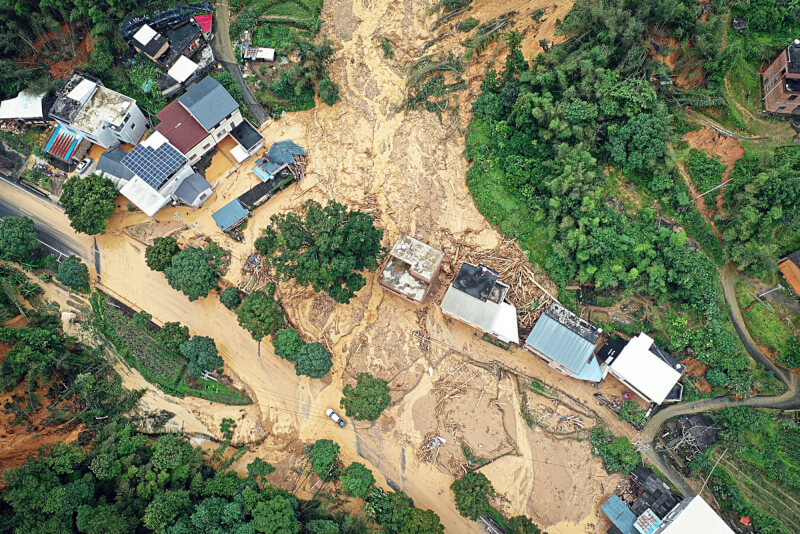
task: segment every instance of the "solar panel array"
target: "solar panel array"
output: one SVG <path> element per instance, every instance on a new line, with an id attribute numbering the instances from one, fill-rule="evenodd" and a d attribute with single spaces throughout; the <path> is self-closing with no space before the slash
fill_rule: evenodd
<path id="1" fill-rule="evenodd" d="M 188 160 L 169 143 L 165 143 L 155 149 L 148 146 L 138 145 L 126 156 L 122 159 L 122 163 L 150 186 L 156 190 L 178 169 Z"/>

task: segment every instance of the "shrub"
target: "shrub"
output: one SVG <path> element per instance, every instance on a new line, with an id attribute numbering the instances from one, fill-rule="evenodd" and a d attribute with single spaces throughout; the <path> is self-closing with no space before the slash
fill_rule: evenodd
<path id="1" fill-rule="evenodd" d="M 615 438 L 612 433 L 600 427 L 595 427 L 590 434 L 590 441 L 594 447 L 593 453 L 601 457 L 608 473 L 620 472 L 624 474 L 630 473 L 635 467 L 641 463 L 641 455 L 625 437 L 619 437 Z"/>
<path id="2" fill-rule="evenodd" d="M 213 339 L 206 336 L 196 336 L 180 345 L 180 351 L 188 358 L 187 374 L 193 377 L 200 377 L 204 371 L 213 372 L 225 365 L 223 359 L 219 356 L 217 348 Z"/>
<path id="3" fill-rule="evenodd" d="M 340 100 L 339 93 L 339 86 L 335 83 L 326 75 L 319 81 L 317 89 L 319 98 L 328 105 L 332 106 Z"/>
<path id="4" fill-rule="evenodd" d="M 295 362 L 300 351 L 306 344 L 304 340 L 300 336 L 294 328 L 283 328 L 278 330 L 272 341 L 275 353 L 282 358 L 292 362 Z"/>
<path id="5" fill-rule="evenodd" d="M 178 322 L 166 322 L 163 326 L 154 336 L 158 343 L 163 347 L 171 351 L 179 351 L 181 344 L 182 344 L 190 339 L 188 327 L 182 325 Z"/>

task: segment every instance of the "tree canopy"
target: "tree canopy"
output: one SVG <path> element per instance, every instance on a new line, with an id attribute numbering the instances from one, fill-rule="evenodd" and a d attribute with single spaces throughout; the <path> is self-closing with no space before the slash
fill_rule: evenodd
<path id="1" fill-rule="evenodd" d="M 205 296 L 216 286 L 219 276 L 212 264 L 213 256 L 208 252 L 199 248 L 191 247 L 182 250 L 172 258 L 170 266 L 166 267 L 164 272 L 171 287 L 182 292 L 192 301 Z"/>
<path id="2" fill-rule="evenodd" d="M 145 261 L 149 268 L 153 270 L 162 272 L 171 265 L 172 258 L 180 251 L 177 241 L 172 237 L 158 237 L 154 239 L 152 244 L 146 247 L 145 252 Z"/>
<path id="3" fill-rule="evenodd" d="M 456 480 L 450 485 L 455 497 L 456 506 L 462 516 L 475 520 L 489 513 L 491 509 L 489 498 L 494 496 L 495 491 L 491 483 L 484 474 L 476 471 L 470 471 L 462 477 Z"/>
<path id="4" fill-rule="evenodd" d="M 359 420 L 376 420 L 391 401 L 390 390 L 387 381 L 375 377 L 368 373 L 360 373 L 355 387 L 349 384 L 343 388 L 343 397 L 340 402 L 347 415 Z"/>
<path id="5" fill-rule="evenodd" d="M 306 344 L 294 328 L 281 328 L 275 335 L 272 341 L 275 353 L 282 358 L 292 362 L 295 362 L 300 351 Z"/>
<path id="6" fill-rule="evenodd" d="M 71 256 L 59 264 L 56 279 L 75 290 L 83 290 L 88 288 L 89 284 L 89 280 L 88 267 L 76 256 Z"/>
<path id="7" fill-rule="evenodd" d="M 355 461 L 345 469 L 340 477 L 341 484 L 344 491 L 353 496 L 362 498 L 366 498 L 370 493 L 375 482 L 375 479 L 371 471 L 364 465 Z"/>
<path id="8" fill-rule="evenodd" d="M 13 260 L 20 260 L 27 259 L 39 246 L 35 227 L 33 222 L 30 218 L 9 216 L 0 220 L 0 257 Z"/>
<path id="9" fill-rule="evenodd" d="M 331 356 L 321 343 L 314 342 L 303 346 L 298 353 L 297 359 L 295 363 L 296 375 L 305 375 L 316 379 L 321 378 L 329 372 L 332 366 Z"/>
<path id="10" fill-rule="evenodd" d="M 260 290 L 254 291 L 245 297 L 238 309 L 238 320 L 240 325 L 251 333 L 254 340 L 259 341 L 264 337 L 273 333 L 285 323 L 284 315 L 279 303 L 273 298 L 274 286 L 269 293 Z"/>
<path id="11" fill-rule="evenodd" d="M 155 339 L 164 347 L 169 350 L 175 351 L 179 351 L 182 344 L 190 339 L 189 328 L 178 322 L 166 322 L 159 331 L 154 334 Z"/>
<path id="12" fill-rule="evenodd" d="M 220 368 L 224 365 L 224 361 L 219 355 L 215 342 L 212 338 L 205 336 L 195 336 L 180 345 L 180 351 L 188 360 L 187 373 L 193 377 L 198 377 L 202 375 L 204 371 L 213 372 Z"/>
<path id="13" fill-rule="evenodd" d="M 82 178 L 75 176 L 69 179 L 64 183 L 60 200 L 70 220 L 72 226 L 76 231 L 90 235 L 106 233 L 107 223 L 115 208 L 115 201 L 119 194 L 112 181 L 94 174 Z"/>
<path id="14" fill-rule="evenodd" d="M 337 465 L 340 446 L 331 440 L 325 439 L 321 439 L 306 447 L 306 453 L 311 463 L 311 470 L 320 477 L 324 479 L 328 477 L 333 467 Z"/>
<path id="15" fill-rule="evenodd" d="M 324 208 L 316 201 L 308 200 L 303 206 L 301 215 L 290 213 L 277 214 L 272 217 L 270 226 L 264 230 L 264 235 L 256 240 L 255 247 L 283 280 L 294 279 L 299 285 L 312 287 L 316 292 L 325 291 L 335 302 L 346 303 L 367 283 L 359 271 L 377 269 L 379 255 L 383 252 L 380 243 L 384 232 L 375 227 L 372 217 L 359 211 L 348 210 L 344 205 L 331 200 Z"/>
<path id="16" fill-rule="evenodd" d="M 241 292 L 238 288 L 232 286 L 227 288 L 221 293 L 220 299 L 221 303 L 227 308 L 231 310 L 235 310 L 240 304 L 242 299 Z"/>

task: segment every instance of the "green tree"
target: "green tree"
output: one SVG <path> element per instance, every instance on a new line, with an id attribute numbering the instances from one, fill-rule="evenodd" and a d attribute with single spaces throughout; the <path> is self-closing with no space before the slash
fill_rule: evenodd
<path id="1" fill-rule="evenodd" d="M 246 296 L 240 306 L 237 313 L 240 326 L 249 331 L 254 340 L 259 341 L 264 337 L 273 333 L 279 328 L 285 324 L 283 312 L 279 304 L 272 295 L 260 290 L 257 290 Z"/>
<path id="2" fill-rule="evenodd" d="M 407 521 L 399 531 L 399 534 L 444 534 L 444 528 L 440 521 L 439 516 L 434 512 L 430 510 L 423 510 L 416 508 L 411 508 L 409 512 L 409 516 Z"/>
<path id="3" fill-rule="evenodd" d="M 348 303 L 367 282 L 359 271 L 374 270 L 378 265 L 378 257 L 383 251 L 380 244 L 383 232 L 375 227 L 372 217 L 359 211 L 348 210 L 344 205 L 331 201 L 324 207 L 310 199 L 303 206 L 301 215 L 286 213 L 274 215 L 270 226 L 264 230 L 264 235 L 256 240 L 255 246 L 283 280 L 294 279 L 300 286 L 310 286 L 316 291 L 325 291 L 337 302 Z"/>
<path id="4" fill-rule="evenodd" d="M 520 515 L 510 518 L 507 522 L 507 534 L 541 534 L 541 529 L 526 516 Z"/>
<path id="5" fill-rule="evenodd" d="M 174 523 L 179 516 L 190 508 L 191 502 L 189 492 L 184 490 L 171 490 L 163 493 L 157 494 L 147 506 L 143 516 L 143 522 L 146 527 L 158 533 L 166 532 L 168 526 Z"/>
<path id="6" fill-rule="evenodd" d="M 347 415 L 358 420 L 376 420 L 391 401 L 390 390 L 387 381 L 375 377 L 368 373 L 359 373 L 355 389 L 349 384 L 344 387 L 343 394 L 340 404 L 345 410 Z"/>
<path id="7" fill-rule="evenodd" d="M 0 220 L 0 257 L 12 260 L 21 260 L 28 259 L 33 252 L 39 247 L 36 231 L 33 221 L 29 218 L 25 217 L 17 217 L 9 216 Z"/>
<path id="8" fill-rule="evenodd" d="M 152 315 L 147 312 L 143 310 L 142 311 L 135 313 L 133 317 L 133 323 L 135 327 L 141 330 L 148 331 L 148 324 L 152 319 Z"/>
<path id="9" fill-rule="evenodd" d="M 175 255 L 179 253 L 180 249 L 175 238 L 171 237 L 158 237 L 154 239 L 152 244 L 146 247 L 145 254 L 146 263 L 151 270 L 162 272 L 171 265 L 172 259 Z"/>
<path id="10" fill-rule="evenodd" d="M 456 480 L 451 484 L 451 488 L 454 494 L 457 508 L 462 516 L 475 520 L 489 513 L 491 506 L 489 498 L 495 496 L 495 491 L 491 483 L 485 475 L 476 471 L 470 471 L 462 477 Z"/>
<path id="11" fill-rule="evenodd" d="M 201 297 L 205 297 L 217 284 L 219 275 L 212 265 L 213 256 L 201 248 L 185 248 L 173 257 L 170 266 L 165 269 L 165 275 L 171 287 L 182 292 L 192 301 L 196 300 Z"/>
<path id="12" fill-rule="evenodd" d="M 221 303 L 227 308 L 231 310 L 235 310 L 241 302 L 241 293 L 239 289 L 235 287 L 231 286 L 226 288 L 222 293 L 220 297 Z"/>
<path id="13" fill-rule="evenodd" d="M 175 351 L 179 351 L 182 344 L 190 339 L 189 331 L 188 327 L 182 325 L 178 322 L 166 322 L 163 326 L 154 336 L 159 344 L 168 350 Z"/>
<path id="14" fill-rule="evenodd" d="M 253 524 L 255 531 L 267 534 L 296 534 L 300 531 L 294 510 L 289 500 L 279 495 L 265 502 L 259 502 L 255 507 L 253 514 Z"/>
<path id="15" fill-rule="evenodd" d="M 325 75 L 319 82 L 317 88 L 319 98 L 328 105 L 332 106 L 340 100 L 339 93 L 339 87 L 335 82 L 331 81 L 328 75 Z"/>
<path id="16" fill-rule="evenodd" d="M 340 451 L 340 446 L 331 440 L 325 439 L 321 439 L 306 447 L 306 453 L 311 462 L 311 470 L 323 479 L 327 479 L 331 471 L 338 462 L 338 455 Z"/>
<path id="17" fill-rule="evenodd" d="M 590 434 L 590 441 L 593 446 L 593 453 L 602 457 L 607 473 L 620 472 L 624 474 L 630 473 L 642 460 L 640 452 L 636 451 L 634 447 L 626 437 L 616 437 L 610 432 L 600 427 L 595 427 Z"/>
<path id="18" fill-rule="evenodd" d="M 266 482 L 268 476 L 275 471 L 275 467 L 271 464 L 260 458 L 256 458 L 246 466 L 248 477 L 254 480 L 263 482 Z"/>
<path id="19" fill-rule="evenodd" d="M 355 461 L 345 469 L 340 477 L 342 487 L 346 493 L 353 496 L 366 499 L 370 493 L 375 482 L 375 479 L 371 471 L 364 465 Z"/>
<path id="20" fill-rule="evenodd" d="M 60 200 L 70 220 L 72 228 L 79 232 L 91 235 L 105 233 L 107 223 L 115 208 L 115 201 L 119 194 L 112 181 L 94 174 L 81 178 L 76 176 L 69 179 L 64 183 Z"/>
<path id="21" fill-rule="evenodd" d="M 305 532 L 309 534 L 339 534 L 340 530 L 339 525 L 333 521 L 322 519 L 316 519 L 308 522 L 305 526 Z"/>
<path id="22" fill-rule="evenodd" d="M 411 511 L 413 508 L 413 501 L 403 491 L 386 493 L 379 488 L 375 488 L 368 499 L 368 505 L 375 520 L 389 532 L 399 532 L 411 519 Z"/>
<path id="23" fill-rule="evenodd" d="M 719 369 L 714 368 L 710 368 L 706 371 L 705 376 L 709 384 L 713 387 L 722 387 L 726 385 L 728 381 L 728 377 L 726 373 Z"/>
<path id="24" fill-rule="evenodd" d="M 281 328 L 275 335 L 272 341 L 275 353 L 279 356 L 291 362 L 295 362 L 300 351 L 306 344 L 304 340 L 300 336 L 294 328 Z"/>
<path id="25" fill-rule="evenodd" d="M 319 343 L 315 342 L 303 346 L 299 351 L 295 365 L 296 375 L 305 375 L 316 379 L 324 377 L 330 370 L 332 366 L 332 362 L 331 357 L 327 350 Z"/>
<path id="26" fill-rule="evenodd" d="M 180 351 L 188 360 L 187 373 L 193 377 L 200 377 L 204 371 L 213 372 L 223 367 L 224 363 L 223 359 L 219 356 L 217 348 L 213 339 L 206 336 L 194 336 L 189 340 L 180 345 Z"/>
<path id="27" fill-rule="evenodd" d="M 89 285 L 89 276 L 87 266 L 76 256 L 71 256 L 60 263 L 58 269 L 56 276 L 57 280 L 75 290 L 81 290 L 88 289 Z"/>

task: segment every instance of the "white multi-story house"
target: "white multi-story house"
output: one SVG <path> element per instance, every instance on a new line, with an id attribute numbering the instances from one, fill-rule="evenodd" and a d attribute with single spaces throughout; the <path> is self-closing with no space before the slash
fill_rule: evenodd
<path id="1" fill-rule="evenodd" d="M 134 99 L 104 87 L 100 79 L 73 70 L 67 78 L 50 110 L 49 115 L 62 128 L 73 134 L 77 138 L 84 138 L 90 142 L 107 148 L 123 143 L 136 144 L 143 136 L 150 124 Z"/>

